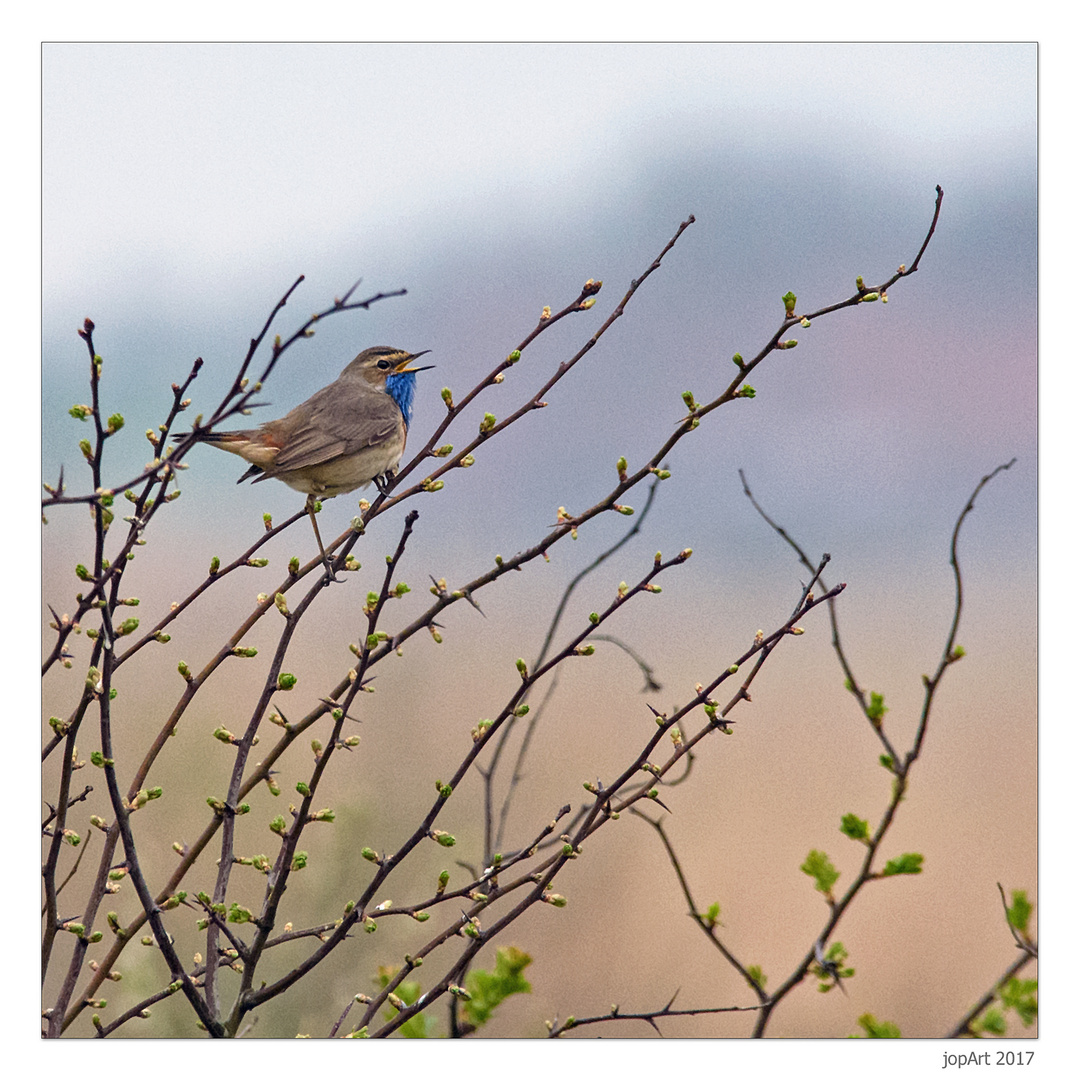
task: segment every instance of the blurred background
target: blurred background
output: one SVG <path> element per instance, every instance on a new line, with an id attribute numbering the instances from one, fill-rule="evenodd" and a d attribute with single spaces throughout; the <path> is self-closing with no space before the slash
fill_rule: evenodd
<path id="1" fill-rule="evenodd" d="M 43 53 L 43 478 L 82 492 L 90 481 L 76 443 L 89 432 L 66 411 L 87 398 L 87 351 L 75 332 L 89 315 L 104 362 L 103 407 L 128 421 L 108 448 L 108 481 L 126 481 L 149 460 L 141 432 L 158 424 L 196 356 L 205 359 L 187 419 L 213 410 L 275 302 L 301 272 L 307 278 L 274 325 L 284 335 L 363 276 L 358 296 L 405 287 L 408 295 L 328 320 L 284 357 L 266 388 L 264 419 L 285 413 L 372 343 L 429 350 L 436 370 L 420 374 L 411 443 L 418 447 L 444 415 L 441 386 L 461 397 L 534 327 L 544 305 L 562 308 L 591 276 L 605 282 L 595 307 L 546 331 L 448 438 L 464 444 L 485 410 L 505 417 L 587 340 L 691 212 L 697 218 L 614 327 L 535 412 L 427 498 L 401 574 L 414 591 L 393 614 L 403 625 L 425 607 L 428 573 L 458 585 L 544 536 L 560 505 L 580 512 L 610 491 L 619 455 L 638 468 L 684 416 L 683 390 L 710 401 L 731 381 L 733 352 L 752 357 L 778 327 L 789 288 L 804 312 L 852 295 L 856 274 L 875 284 L 915 257 L 932 216 L 935 184 L 946 190 L 941 222 L 918 272 L 877 303 L 819 320 L 752 375 L 758 397 L 720 409 L 680 444 L 643 532 L 586 582 L 570 607 L 565 635 L 651 565 L 653 554 L 693 547 L 694 558 L 621 614 L 611 630 L 648 660 L 662 689 L 646 695 L 628 657 L 611 647 L 568 669 L 541 727 L 511 822 L 512 844 L 532 837 L 586 780 L 610 779 L 653 722 L 646 705 L 674 707 L 787 616 L 805 574 L 740 493 L 739 467 L 762 503 L 814 557 L 831 552 L 828 582 L 845 581 L 840 625 L 861 684 L 884 693 L 895 742 L 908 744 L 951 618 L 950 530 L 979 478 L 1015 455 L 1018 463 L 983 492 L 959 542 L 967 602 L 959 639 L 969 655 L 947 674 L 908 796 L 883 855 L 924 852 L 925 872 L 868 888 L 837 930 L 857 971 L 846 998 L 805 983 L 772 1017 L 772 1036 L 847 1036 L 865 1011 L 923 1038 L 945 1033 L 1015 958 L 995 882 L 1036 895 L 1036 49 L 1034 45 L 45 46 Z M 705 740 L 690 781 L 666 794 L 667 827 L 701 906 L 719 901 L 726 944 L 778 985 L 811 944 L 827 912 L 799 867 L 810 848 L 826 849 L 849 882 L 861 850 L 838 832 L 845 812 L 876 821 L 890 794 L 876 741 L 845 691 L 823 616 L 767 664 L 730 737 Z M 330 777 L 339 819 L 311 863 L 338 866 L 362 844 L 391 849 L 465 750 L 477 719 L 495 714 L 516 685 L 515 657 L 534 658 L 563 587 L 629 526 L 605 517 L 480 598 L 485 617 L 460 604 L 447 613 L 442 647 L 425 638 L 380 671 L 354 756 Z M 487 1034 L 540 1035 L 546 1017 L 659 1007 L 679 988 L 682 1007 L 750 1002 L 748 994 L 691 922 L 655 834 L 629 817 L 606 830 L 558 883 L 570 906 L 531 913 L 508 939 L 534 955 L 532 996 L 506 1003 Z M 201 581 L 212 555 L 228 561 L 304 501 L 283 485 L 236 486 L 238 460 L 197 447 L 178 500 L 157 519 L 128 575 L 146 628 Z M 178 659 L 200 668 L 295 555 L 315 553 L 304 521 L 271 547 L 271 566 L 221 583 L 123 685 L 118 707 L 134 757 L 179 697 Z M 154 782 L 170 782 L 158 873 L 168 873 L 171 841 L 202 829 L 202 799 L 227 782 L 229 752 L 209 736 L 218 723 L 239 728 L 260 672 L 234 664 L 187 715 Z M 355 552 L 365 569 L 329 591 L 288 662 L 302 678 L 289 704 L 301 716 L 347 669 L 363 603 L 399 533 L 403 511 L 382 516 Z M 352 942 L 334 959 L 325 999 L 291 994 L 263 1011 L 257 1035 L 325 1034 L 325 1018 L 416 942 L 397 932 Z M 44 530 L 43 597 L 61 612 L 73 607 L 74 564 L 93 557 L 85 510 L 54 509 Z M 340 871 L 289 888 L 331 919 L 366 878 Z M 481 858 L 476 782 L 445 813 L 462 861 Z M 89 643 L 77 638 L 75 666 L 45 681 L 44 714 L 66 714 L 80 686 Z M 745 1017 L 668 1022 L 669 1035 L 745 1036 Z M 356 495 L 325 503 L 322 536 L 338 536 L 356 511 Z M 422 896 L 446 860 L 434 852 L 415 889 Z M 150 993 L 162 979 L 146 949 L 139 975 Z M 173 1001 L 174 1034 L 193 1034 L 182 1002 Z M 267 656 L 271 626 L 250 635 Z M 279 812 L 266 795 L 252 819 Z M 645 1025 L 604 1034 L 651 1036 Z"/>

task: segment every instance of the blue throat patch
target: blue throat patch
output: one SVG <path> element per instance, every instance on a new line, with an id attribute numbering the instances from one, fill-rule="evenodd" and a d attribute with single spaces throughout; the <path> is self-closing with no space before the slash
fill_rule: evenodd
<path id="1" fill-rule="evenodd" d="M 407 431 L 411 421 L 416 377 L 416 372 L 407 372 L 403 373 L 391 373 L 386 380 L 386 391 L 397 405 L 402 413 Z"/>

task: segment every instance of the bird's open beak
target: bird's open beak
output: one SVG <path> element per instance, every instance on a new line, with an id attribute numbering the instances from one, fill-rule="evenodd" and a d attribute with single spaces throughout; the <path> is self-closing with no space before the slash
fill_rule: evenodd
<path id="1" fill-rule="evenodd" d="M 435 365 L 428 365 L 420 367 L 408 367 L 408 365 L 421 356 L 427 354 L 431 350 L 425 350 L 411 355 L 394 368 L 394 374 L 399 374 L 417 372 L 431 369 Z"/>

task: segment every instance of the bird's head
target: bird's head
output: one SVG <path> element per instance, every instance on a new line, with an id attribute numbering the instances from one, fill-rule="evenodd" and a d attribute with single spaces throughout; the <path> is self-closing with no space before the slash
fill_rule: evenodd
<path id="1" fill-rule="evenodd" d="M 430 366 L 414 367 L 409 366 L 417 358 L 426 354 L 427 350 L 416 353 L 385 346 L 377 346 L 363 350 L 344 370 L 341 377 L 349 379 L 359 378 L 375 389 L 382 390 L 392 398 L 403 414 L 406 429 L 411 421 L 416 372 L 428 370 Z"/>
<path id="2" fill-rule="evenodd" d="M 387 380 L 397 376 L 411 376 L 407 381 L 412 382 L 416 372 L 429 369 L 426 367 L 410 367 L 411 362 L 425 354 L 429 350 L 413 353 L 401 349 L 385 346 L 375 346 L 364 350 L 346 366 L 342 373 L 343 378 L 360 378 L 375 387 L 382 389 L 386 387 Z"/>

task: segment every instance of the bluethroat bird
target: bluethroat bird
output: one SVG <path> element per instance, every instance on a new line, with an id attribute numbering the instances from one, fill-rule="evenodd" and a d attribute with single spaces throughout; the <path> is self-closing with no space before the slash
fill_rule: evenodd
<path id="1" fill-rule="evenodd" d="M 308 495 L 306 506 L 330 579 L 333 571 L 321 540 L 314 513 L 315 497 L 329 498 L 368 486 L 374 479 L 381 492 L 387 479 L 393 476 L 403 454 L 412 411 L 416 373 L 430 368 L 408 366 L 429 350 L 416 353 L 385 346 L 368 347 L 346 366 L 337 379 L 281 418 L 261 424 L 258 428 L 231 432 L 197 432 L 197 438 L 243 458 L 250 466 L 237 482 L 277 479 Z"/>

